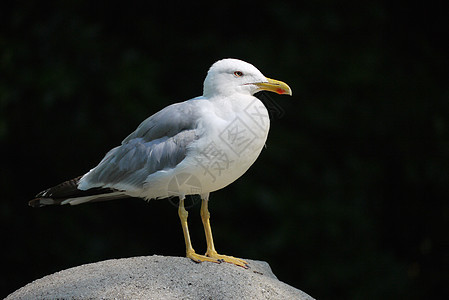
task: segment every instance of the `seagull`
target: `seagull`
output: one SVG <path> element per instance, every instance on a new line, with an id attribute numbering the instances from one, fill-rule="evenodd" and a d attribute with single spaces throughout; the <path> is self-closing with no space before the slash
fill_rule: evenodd
<path id="1" fill-rule="evenodd" d="M 270 126 L 269 114 L 265 105 L 253 95 L 260 91 L 268 91 L 280 94 L 292 95 L 292 91 L 286 83 L 265 77 L 258 69 L 249 63 L 236 59 L 223 59 L 214 63 L 210 68 L 204 81 L 203 95 L 186 101 L 170 105 L 144 120 L 121 144 L 108 152 L 98 165 L 82 176 L 72 179 L 38 193 L 35 199 L 28 202 L 31 207 L 40 207 L 50 205 L 75 205 L 91 202 L 133 197 L 142 198 L 146 200 L 179 197 L 178 213 L 183 231 L 186 248 L 186 256 L 196 262 L 208 261 L 217 263 L 226 262 L 248 268 L 247 262 L 235 257 L 218 254 L 215 248 L 212 235 L 208 205 L 210 193 L 222 189 L 243 175 L 256 160 L 264 147 Z M 205 255 L 198 254 L 193 250 L 187 223 L 188 214 L 184 202 L 186 195 L 201 195 L 200 213 L 206 237 L 207 249 Z"/>

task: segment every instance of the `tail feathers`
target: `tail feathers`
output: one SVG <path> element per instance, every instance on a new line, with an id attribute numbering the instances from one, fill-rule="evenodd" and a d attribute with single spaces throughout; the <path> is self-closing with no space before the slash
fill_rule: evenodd
<path id="1" fill-rule="evenodd" d="M 33 207 L 40 207 L 50 205 L 61 205 L 68 204 L 75 205 L 88 202 L 104 201 L 128 197 L 126 194 L 120 191 L 109 188 L 104 188 L 98 187 L 85 190 L 79 190 L 77 187 L 81 176 L 76 178 L 66 181 L 58 185 L 43 191 L 36 195 L 35 199 L 31 200 L 28 204 Z"/>

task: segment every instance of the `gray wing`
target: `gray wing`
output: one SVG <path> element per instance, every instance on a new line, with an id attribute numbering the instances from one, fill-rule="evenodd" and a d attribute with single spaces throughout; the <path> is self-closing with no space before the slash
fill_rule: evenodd
<path id="1" fill-rule="evenodd" d="M 192 101 L 181 102 L 167 107 L 143 121 L 134 132 L 124 139 L 121 145 L 108 152 L 99 165 L 83 176 L 78 187 L 83 190 L 95 187 L 108 187 L 123 190 L 130 186 L 134 188 L 141 188 L 149 175 L 160 170 L 174 168 L 185 158 L 189 145 L 198 138 L 196 130 L 198 114 Z"/>

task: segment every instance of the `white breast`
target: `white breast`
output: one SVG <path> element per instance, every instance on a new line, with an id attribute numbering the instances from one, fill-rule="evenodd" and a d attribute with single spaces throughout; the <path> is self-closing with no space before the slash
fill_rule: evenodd
<path id="1" fill-rule="evenodd" d="M 222 119 L 205 118 L 209 122 L 204 126 L 209 129 L 206 134 L 209 137 L 202 139 L 202 142 L 196 145 L 196 152 L 193 156 L 193 160 L 189 164 L 193 167 L 191 171 L 200 181 L 204 192 L 211 192 L 223 188 L 243 175 L 256 160 L 265 144 L 269 129 L 270 122 L 267 110 L 261 101 L 254 97 L 247 97 L 245 101 L 241 100 L 238 107 L 233 114 L 227 113 L 233 117 Z"/>

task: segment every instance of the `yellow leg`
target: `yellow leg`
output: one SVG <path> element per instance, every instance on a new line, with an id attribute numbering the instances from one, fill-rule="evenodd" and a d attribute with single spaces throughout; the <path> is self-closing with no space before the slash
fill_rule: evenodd
<path id="1" fill-rule="evenodd" d="M 188 213 L 184 206 L 184 199 L 180 199 L 179 205 L 178 214 L 180 218 L 184 236 L 186 247 L 186 256 L 196 262 L 209 261 L 217 263 L 220 263 L 221 261 L 215 258 L 208 257 L 203 255 L 196 254 L 193 248 L 191 243 L 190 236 L 187 223 Z"/>
<path id="2" fill-rule="evenodd" d="M 212 234 L 210 223 L 210 213 L 208 209 L 208 197 L 204 197 L 202 200 L 201 211 L 201 216 L 205 232 L 206 237 L 207 247 L 206 256 L 212 258 L 218 259 L 218 260 L 234 264 L 241 267 L 248 268 L 248 263 L 241 259 L 230 256 L 222 255 L 218 254 L 215 249 Z"/>

